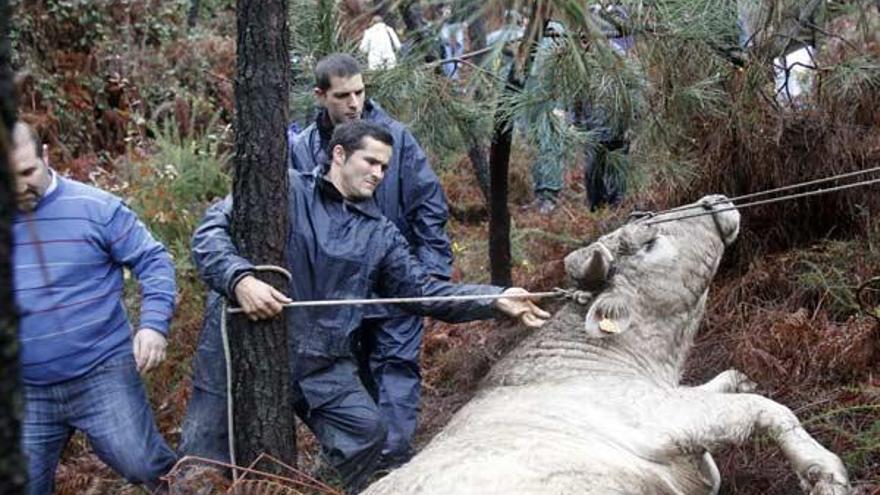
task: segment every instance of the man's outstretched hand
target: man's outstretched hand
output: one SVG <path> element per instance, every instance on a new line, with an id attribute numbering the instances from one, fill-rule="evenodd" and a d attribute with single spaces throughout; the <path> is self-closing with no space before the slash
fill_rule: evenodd
<path id="1" fill-rule="evenodd" d="M 284 304 L 292 302 L 288 297 L 276 289 L 252 276 L 248 275 L 241 279 L 234 287 L 235 296 L 243 312 L 253 321 L 272 318 L 284 310 Z"/>
<path id="2" fill-rule="evenodd" d="M 523 298 L 502 298 L 495 300 L 495 308 L 507 315 L 518 319 L 529 328 L 539 328 L 549 319 L 551 315 L 539 307 L 530 300 Z M 516 287 L 505 290 L 502 294 L 527 294 L 528 292 L 524 289 Z"/>

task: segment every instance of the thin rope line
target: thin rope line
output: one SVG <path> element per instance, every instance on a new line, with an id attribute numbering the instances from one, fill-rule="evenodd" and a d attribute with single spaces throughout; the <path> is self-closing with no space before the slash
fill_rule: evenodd
<path id="1" fill-rule="evenodd" d="M 491 300 L 505 298 L 513 299 L 534 298 L 543 298 L 567 295 L 561 290 L 520 294 L 494 294 L 420 297 L 416 298 L 387 298 L 353 299 L 321 300 L 297 301 L 283 304 L 282 307 L 314 307 L 348 305 L 391 304 L 445 302 L 483 300 Z M 226 308 L 226 313 L 233 314 L 242 313 L 243 309 L 239 307 Z"/>
<path id="2" fill-rule="evenodd" d="M 656 213 L 657 215 L 696 208 L 729 202 L 734 202 L 789 190 L 796 189 L 803 187 L 820 184 L 837 180 L 880 171 L 880 166 L 869 169 L 856 171 L 814 180 L 780 187 L 772 189 L 743 195 L 716 201 L 715 203 L 695 204 L 685 205 L 661 211 Z"/>
<path id="3" fill-rule="evenodd" d="M 233 414 L 234 402 L 232 391 L 232 378 L 231 349 L 228 336 L 227 321 L 227 314 L 234 311 L 227 310 L 227 301 L 224 297 L 221 307 L 221 335 L 226 367 L 227 416 L 227 437 L 230 461 L 233 466 L 232 471 L 232 477 L 234 482 L 238 480 L 238 469 L 244 469 L 237 466 L 235 449 L 234 420 Z M 293 277 L 290 272 L 281 267 L 270 265 L 258 265 L 254 267 L 254 271 L 273 271 L 284 275 L 288 281 Z"/>
<path id="4" fill-rule="evenodd" d="M 235 450 L 234 423 L 233 413 L 234 405 L 232 391 L 232 381 L 231 348 L 229 343 L 226 317 L 227 305 L 226 299 L 224 297 L 221 307 L 221 332 L 222 342 L 225 360 L 226 376 L 227 410 L 227 440 L 230 462 L 232 466 L 232 476 L 233 482 L 237 481 L 238 475 L 237 463 Z"/>
<path id="5" fill-rule="evenodd" d="M 720 212 L 735 210 L 749 207 L 756 206 L 805 197 L 812 196 L 874 184 L 880 182 L 880 178 L 867 181 L 863 181 L 830 188 L 821 189 L 790 195 L 747 203 L 718 209 L 714 209 L 692 214 L 667 218 L 645 221 L 645 225 L 652 225 L 702 216 L 714 214 Z M 720 203 L 707 203 L 696 205 L 700 207 L 712 206 Z"/>

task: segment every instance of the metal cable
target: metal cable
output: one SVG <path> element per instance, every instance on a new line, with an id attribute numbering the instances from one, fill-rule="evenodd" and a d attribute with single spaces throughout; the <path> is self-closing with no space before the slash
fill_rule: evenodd
<path id="1" fill-rule="evenodd" d="M 505 298 L 512 299 L 535 299 L 551 297 L 569 297 L 570 291 L 562 289 L 554 289 L 553 291 L 529 293 L 503 294 L 460 295 L 454 296 L 435 296 L 411 298 L 388 298 L 321 300 L 297 301 L 283 304 L 282 307 L 310 307 L 352 305 L 387 304 L 420 303 L 489 300 Z M 233 314 L 242 313 L 243 309 L 239 307 L 226 308 L 226 313 Z"/>
<path id="2" fill-rule="evenodd" d="M 734 202 L 800 188 L 857 176 L 874 172 L 880 172 L 880 166 L 868 169 L 856 171 L 790 185 L 753 193 L 746 194 L 711 203 L 701 204 L 690 204 L 672 208 L 654 213 L 656 215 L 697 208 L 730 202 Z"/>
<path id="3" fill-rule="evenodd" d="M 702 212 L 666 218 L 645 221 L 645 225 L 652 225 L 713 214 L 720 212 L 734 210 L 805 197 L 812 196 L 874 184 L 880 182 L 880 178 L 870 180 L 847 184 L 830 188 L 821 189 L 763 200 L 760 200 L 724 208 L 707 210 Z M 727 200 L 716 203 L 708 203 L 694 205 L 701 208 L 710 207 L 716 204 L 726 203 L 731 200 Z M 659 213 L 660 214 L 667 214 L 673 210 Z"/>

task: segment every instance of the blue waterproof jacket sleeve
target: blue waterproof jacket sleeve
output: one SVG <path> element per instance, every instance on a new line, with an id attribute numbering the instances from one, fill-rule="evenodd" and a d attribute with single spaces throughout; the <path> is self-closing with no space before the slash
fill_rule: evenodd
<path id="1" fill-rule="evenodd" d="M 388 297 L 419 297 L 494 294 L 500 294 L 504 289 L 499 286 L 470 284 L 454 284 L 429 275 L 420 262 L 411 254 L 406 240 L 390 222 L 385 222 L 383 234 L 386 244 L 385 254 L 379 264 L 379 294 Z M 432 303 L 415 303 L 404 305 L 405 310 L 413 313 L 432 317 L 448 322 L 455 323 L 490 318 L 494 316 L 494 300 L 481 300 Z"/>
<path id="2" fill-rule="evenodd" d="M 411 232 L 411 239 L 416 256 L 430 274 L 447 281 L 451 276 L 452 251 L 445 227 L 448 217 L 447 201 L 438 178 L 429 165 L 425 153 L 409 131 L 402 133 L 403 140 L 399 151 L 402 155 L 401 165 L 410 169 L 402 172 L 412 179 L 405 182 L 405 208 L 404 215 Z"/>
<path id="3" fill-rule="evenodd" d="M 167 336 L 175 305 L 176 288 L 174 263 L 164 246 L 153 238 L 145 226 L 129 208 L 120 201 L 112 202 L 114 208 L 105 231 L 110 254 L 114 260 L 129 268 L 140 284 L 142 300 L 140 314 L 140 328 L 149 328 L 160 332 Z"/>
<path id="4" fill-rule="evenodd" d="M 230 235 L 230 229 L 232 209 L 232 199 L 230 195 L 223 200 L 216 203 L 207 210 L 202 221 L 194 233 L 191 245 L 193 261 L 203 281 L 212 289 L 232 300 L 234 296 L 233 288 L 240 279 L 253 271 L 254 267 L 252 263 L 239 255 Z"/>

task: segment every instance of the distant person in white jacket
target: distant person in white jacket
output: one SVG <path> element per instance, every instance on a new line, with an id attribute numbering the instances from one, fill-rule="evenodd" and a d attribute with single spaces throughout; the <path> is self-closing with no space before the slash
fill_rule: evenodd
<path id="1" fill-rule="evenodd" d="M 393 68 L 396 64 L 396 53 L 400 48 L 400 42 L 396 33 L 393 29 L 384 23 L 382 17 L 377 15 L 372 18 L 372 23 L 370 27 L 364 31 L 362 39 L 359 46 L 359 50 L 367 55 L 368 68 L 371 70 Z"/>

